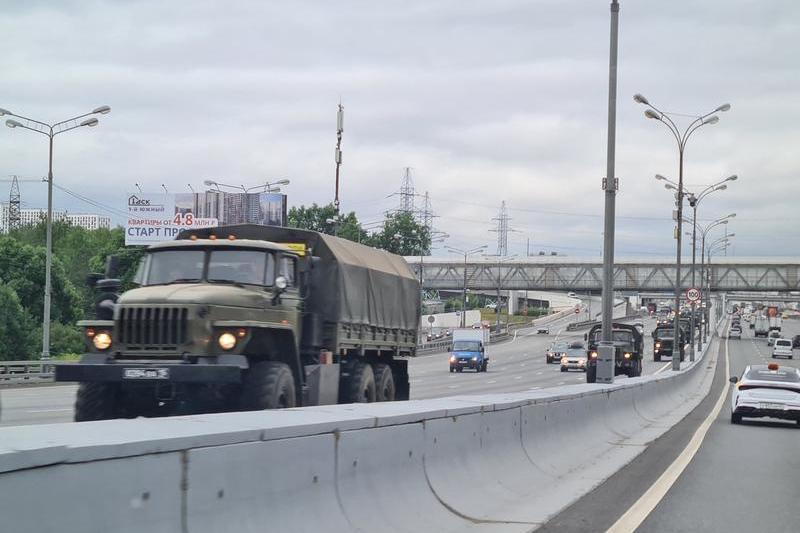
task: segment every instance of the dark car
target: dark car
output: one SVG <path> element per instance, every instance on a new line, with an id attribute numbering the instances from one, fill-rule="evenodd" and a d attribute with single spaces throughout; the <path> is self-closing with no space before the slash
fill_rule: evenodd
<path id="1" fill-rule="evenodd" d="M 569 344 L 566 342 L 555 342 L 550 346 L 546 352 L 546 364 L 556 363 L 560 362 L 562 356 L 565 354 L 569 347 Z"/>
<path id="2" fill-rule="evenodd" d="M 797 348 L 800 347 L 800 335 L 795 335 L 792 340 L 792 346 L 793 348 Z"/>

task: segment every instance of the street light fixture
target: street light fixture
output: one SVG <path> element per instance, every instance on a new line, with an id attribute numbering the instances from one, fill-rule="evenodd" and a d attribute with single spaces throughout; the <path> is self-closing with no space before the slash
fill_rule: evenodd
<path id="1" fill-rule="evenodd" d="M 254 190 L 263 188 L 265 192 L 280 192 L 280 187 L 274 187 L 277 185 L 287 185 L 290 183 L 290 179 L 282 179 L 275 182 L 266 182 L 263 184 L 255 186 L 247 187 L 243 185 L 235 185 L 219 182 L 215 180 L 206 179 L 203 183 L 208 187 L 216 187 L 217 191 L 222 192 L 220 187 L 224 187 L 234 189 L 238 189 L 247 194 Z"/>
<path id="2" fill-rule="evenodd" d="M 91 115 L 102 114 L 108 114 L 112 109 L 105 105 L 96 108 L 92 111 L 58 122 L 50 124 L 13 113 L 5 109 L 0 108 L 0 116 L 16 117 L 27 123 L 12 119 L 6 119 L 6 125 L 10 128 L 20 128 L 29 130 L 46 136 L 49 141 L 48 175 L 47 179 L 48 187 L 48 202 L 46 220 L 46 255 L 44 301 L 42 336 L 42 359 L 50 359 L 50 326 L 52 291 L 52 248 L 53 196 L 53 145 L 55 136 L 82 127 L 93 127 L 99 124 L 99 120 Z"/>
<path id="3" fill-rule="evenodd" d="M 495 260 L 497 263 L 498 268 L 497 283 L 497 298 L 495 310 L 496 318 L 496 331 L 500 333 L 500 301 L 501 297 L 500 294 L 502 289 L 501 268 L 502 263 L 504 263 L 516 259 L 517 255 L 508 256 L 484 255 L 484 257 Z M 507 317 L 510 309 L 507 303 Z"/>
<path id="4" fill-rule="evenodd" d="M 464 272 L 463 283 L 462 302 L 461 323 L 461 327 L 464 328 L 466 323 L 465 320 L 467 299 L 466 295 L 467 285 L 467 260 L 468 256 L 484 250 L 489 247 L 487 245 L 482 245 L 482 246 L 468 250 L 463 250 L 452 247 L 445 247 L 449 252 L 460 254 L 464 256 Z"/>
<path id="5" fill-rule="evenodd" d="M 682 235 L 683 201 L 684 190 L 683 179 L 683 166 L 685 147 L 692 134 L 700 127 L 717 123 L 720 118 L 714 113 L 728 111 L 731 105 L 725 104 L 718 106 L 712 111 L 697 117 L 683 131 L 679 128 L 668 114 L 660 110 L 641 94 L 636 94 L 633 98 L 635 102 L 648 106 L 644 113 L 647 118 L 657 120 L 666 126 L 677 142 L 679 154 L 679 177 L 677 185 L 677 206 L 676 259 L 675 294 L 675 304 L 676 312 L 674 322 L 674 328 L 676 332 L 680 331 L 681 277 L 681 257 Z M 672 369 L 676 371 L 680 370 L 680 343 L 675 342 L 673 347 L 672 364 Z"/>

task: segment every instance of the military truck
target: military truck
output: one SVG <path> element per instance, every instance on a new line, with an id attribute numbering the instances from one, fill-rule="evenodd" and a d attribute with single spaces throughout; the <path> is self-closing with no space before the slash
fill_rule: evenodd
<path id="1" fill-rule="evenodd" d="M 615 348 L 614 375 L 626 375 L 630 377 L 636 377 L 641 375 L 644 348 L 642 335 L 635 326 L 621 323 L 612 323 L 612 340 Z M 595 324 L 584 337 L 587 342 L 587 367 L 586 371 L 587 383 L 596 383 L 598 348 L 601 338 L 601 324 Z"/>
<path id="2" fill-rule="evenodd" d="M 180 232 L 176 240 L 152 245 L 147 250 L 135 278 L 138 287 L 97 303 L 98 318 L 80 322 L 87 349 L 79 363 L 56 367 L 56 381 L 79 381 L 75 413 L 76 421 L 181 413 L 261 409 L 326 404 L 409 399 L 408 357 L 415 356 L 420 318 L 419 283 L 402 257 L 328 235 L 297 229 L 251 225 L 237 225 Z M 97 282 L 105 292 L 117 283 Z"/>
<path id="3" fill-rule="evenodd" d="M 652 331 L 653 343 L 653 356 L 655 362 L 660 362 L 663 356 L 672 357 L 675 341 L 674 326 L 674 322 L 670 324 L 660 324 Z M 685 357 L 685 345 L 688 340 L 688 330 L 681 324 L 679 339 L 680 357 L 680 361 L 683 362 Z"/>

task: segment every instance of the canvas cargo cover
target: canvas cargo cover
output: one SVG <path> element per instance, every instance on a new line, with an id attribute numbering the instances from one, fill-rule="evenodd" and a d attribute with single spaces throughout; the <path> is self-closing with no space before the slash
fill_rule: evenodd
<path id="1" fill-rule="evenodd" d="M 263 240 L 285 244 L 303 243 L 321 260 L 314 265 L 311 291 L 307 304 L 307 310 L 320 315 L 328 322 L 344 322 L 390 328 L 413 330 L 418 328 L 420 316 L 420 290 L 418 282 L 405 260 L 400 256 L 343 239 L 307 230 L 270 226 L 244 224 L 182 231 L 177 238 L 186 239 L 195 234 L 199 238 L 205 238 L 213 234 L 225 239 L 229 234 L 241 239 Z"/>

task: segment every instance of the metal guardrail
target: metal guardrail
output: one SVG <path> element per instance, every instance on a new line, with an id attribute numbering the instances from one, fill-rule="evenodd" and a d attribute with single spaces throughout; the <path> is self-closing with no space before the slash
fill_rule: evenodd
<path id="1" fill-rule="evenodd" d="M 54 374 L 54 365 L 52 361 L 29 360 L 22 361 L 0 361 L 0 385 L 34 384 L 52 382 Z"/>

